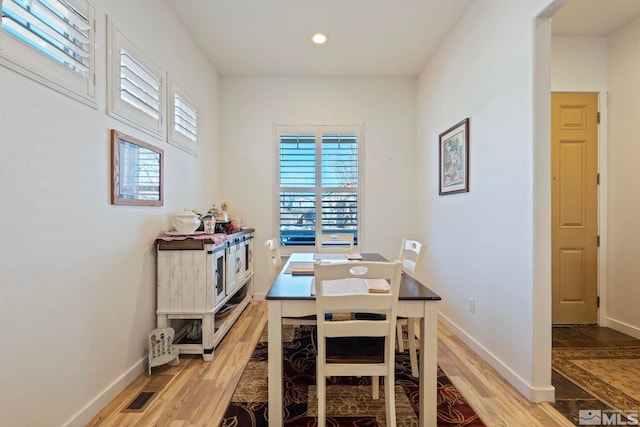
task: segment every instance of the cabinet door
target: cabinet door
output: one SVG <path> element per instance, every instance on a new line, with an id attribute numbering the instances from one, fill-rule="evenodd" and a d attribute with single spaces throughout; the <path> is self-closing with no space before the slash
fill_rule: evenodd
<path id="1" fill-rule="evenodd" d="M 195 312 L 212 310 L 211 300 L 207 298 L 208 291 L 207 254 L 205 250 L 159 250 L 157 256 L 157 312 L 162 313 Z"/>
<path id="2" fill-rule="evenodd" d="M 239 240 L 237 245 L 236 262 L 236 271 L 238 286 L 245 279 L 246 275 L 246 247 L 243 240 Z"/>
<path id="3" fill-rule="evenodd" d="M 236 274 L 236 265 L 237 245 L 233 242 L 229 242 L 226 252 L 226 295 L 230 294 L 235 289 L 237 280 L 238 278 Z"/>
<path id="4" fill-rule="evenodd" d="M 217 306 L 222 302 L 226 294 L 225 278 L 226 274 L 225 267 L 225 254 L 226 252 L 224 248 L 219 248 L 213 252 L 213 281 L 214 305 Z"/>
<path id="5" fill-rule="evenodd" d="M 253 271 L 253 238 L 250 236 L 243 238 L 244 253 L 243 262 L 244 271 L 243 276 L 245 278 L 251 275 Z"/>

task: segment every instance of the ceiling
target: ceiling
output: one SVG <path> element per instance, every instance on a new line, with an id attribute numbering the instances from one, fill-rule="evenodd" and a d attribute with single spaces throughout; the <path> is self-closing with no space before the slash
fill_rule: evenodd
<path id="1" fill-rule="evenodd" d="M 166 0 L 215 67 L 221 76 L 313 77 L 417 77 L 428 60 L 474 0 L 319 0 Z M 553 34 L 559 36 L 606 36 L 640 15 L 640 0 L 572 0 L 552 17 Z M 312 34 L 319 31 L 326 33 L 330 40 L 323 46 L 314 46 L 310 39 Z"/>
<path id="2" fill-rule="evenodd" d="M 221 76 L 276 76 L 280 77 L 325 76 L 382 77 L 416 77 L 431 55 L 474 0 L 231 0 L 167 0 Z M 317 46 L 310 41 L 313 32 L 325 32 L 329 39 L 325 45 Z"/>
<path id="3" fill-rule="evenodd" d="M 552 18 L 552 31 L 554 36 L 583 36 L 604 37 L 608 36 L 617 30 L 640 16 L 640 0 L 571 0 L 568 4 L 557 12 Z"/>

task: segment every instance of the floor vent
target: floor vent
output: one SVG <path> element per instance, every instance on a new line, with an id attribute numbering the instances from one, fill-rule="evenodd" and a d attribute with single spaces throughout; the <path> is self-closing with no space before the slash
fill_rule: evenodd
<path id="1" fill-rule="evenodd" d="M 146 384 L 142 388 L 142 389 L 136 396 L 121 412 L 142 412 L 146 410 L 152 400 L 160 393 L 173 377 L 173 375 L 161 375 L 153 375 Z"/>
<path id="2" fill-rule="evenodd" d="M 133 399 L 133 400 L 125 409 L 125 411 L 142 411 L 151 398 L 156 392 L 143 392 L 145 391 L 139 393 L 137 397 Z"/>

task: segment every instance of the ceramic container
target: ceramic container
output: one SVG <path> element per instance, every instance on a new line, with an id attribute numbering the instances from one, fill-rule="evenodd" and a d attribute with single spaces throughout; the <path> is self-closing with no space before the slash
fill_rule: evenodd
<path id="1" fill-rule="evenodd" d="M 231 218 L 230 220 L 234 230 L 234 232 L 240 231 L 242 227 L 242 220 L 238 218 Z"/>
<path id="2" fill-rule="evenodd" d="M 215 218 L 211 215 L 206 215 L 208 216 L 203 217 L 202 221 L 204 226 L 203 228 L 203 232 L 211 234 L 215 232 L 215 226 L 216 222 Z"/>
<path id="3" fill-rule="evenodd" d="M 182 233 L 187 234 L 195 232 L 199 227 L 201 222 L 197 215 L 191 211 L 185 210 L 174 217 L 172 221 L 172 225 L 178 233 Z"/>

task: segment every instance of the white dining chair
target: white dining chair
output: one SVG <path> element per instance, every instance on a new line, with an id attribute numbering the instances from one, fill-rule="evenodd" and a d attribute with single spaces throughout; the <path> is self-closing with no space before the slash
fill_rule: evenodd
<path id="1" fill-rule="evenodd" d="M 349 254 L 354 252 L 354 235 L 349 233 L 336 233 L 324 234 L 316 233 L 315 243 L 316 253 L 338 253 Z"/>
<path id="2" fill-rule="evenodd" d="M 264 242 L 264 252 L 266 260 L 270 283 L 273 284 L 283 267 L 282 261 L 279 249 L 279 245 L 276 238 L 271 238 Z M 286 318 L 283 318 L 282 323 L 284 325 L 292 325 L 296 326 L 305 325 L 316 325 L 315 315 L 310 316 Z"/>
<path id="3" fill-rule="evenodd" d="M 267 263 L 267 269 L 269 274 L 270 282 L 273 283 L 280 272 L 282 268 L 282 261 L 279 250 L 279 245 L 275 237 L 264 242 L 264 251 Z"/>
<path id="4" fill-rule="evenodd" d="M 422 254 L 424 247 L 419 241 L 413 240 L 403 239 L 400 252 L 399 259 L 402 262 L 403 272 L 415 278 L 420 271 L 423 257 Z M 400 317 L 397 322 L 397 334 L 398 352 L 404 352 L 403 325 L 407 325 L 409 352 L 412 376 L 417 377 L 419 375 L 415 337 L 415 323 L 416 319 Z"/>
<path id="5" fill-rule="evenodd" d="M 323 320 L 317 322 L 317 371 L 316 386 L 318 401 L 318 426 L 325 426 L 327 414 L 326 395 L 326 378 L 333 376 L 372 376 L 375 384 L 380 376 L 384 377 L 384 385 L 387 426 L 396 426 L 395 393 L 394 389 L 395 379 L 395 337 L 399 288 L 401 278 L 402 268 L 400 261 L 390 262 L 316 263 L 314 270 L 316 301 L 316 317 Z M 326 320 L 325 313 L 356 312 L 384 315 L 384 320 L 357 319 L 338 321 Z M 367 292 L 367 286 L 374 283 L 388 286 L 388 292 Z M 363 292 L 355 292 L 356 288 L 362 288 Z"/>

